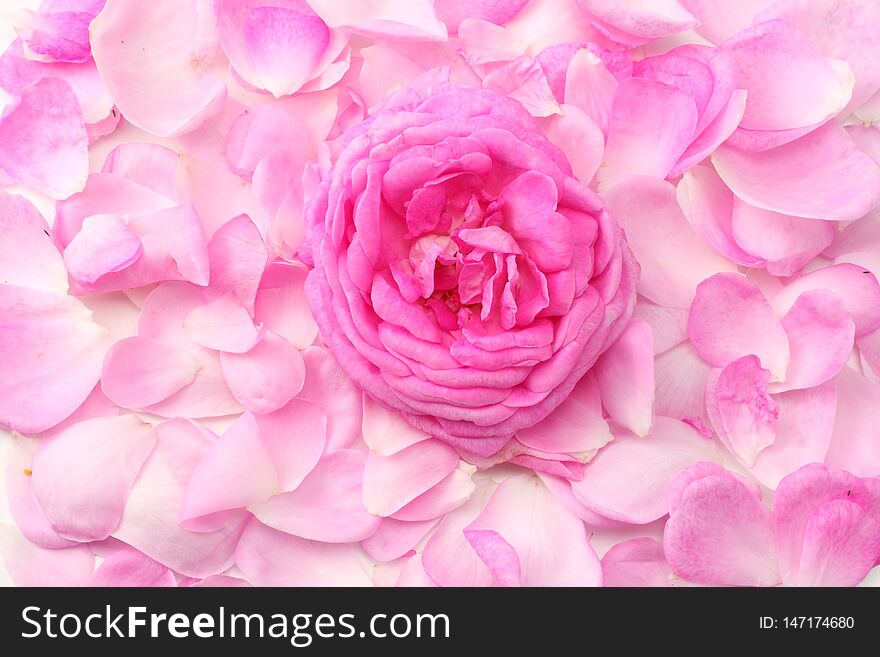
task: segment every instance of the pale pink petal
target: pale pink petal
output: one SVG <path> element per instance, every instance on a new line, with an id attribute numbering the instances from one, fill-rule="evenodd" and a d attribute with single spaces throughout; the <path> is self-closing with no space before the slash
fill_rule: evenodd
<path id="1" fill-rule="evenodd" d="M 744 276 L 732 273 L 716 274 L 699 285 L 691 310 L 688 326 L 688 334 L 695 348 L 706 361 L 717 367 L 723 367 L 740 357 L 754 353 L 760 360 L 761 366 L 770 371 L 774 381 L 783 381 L 790 357 L 788 339 L 779 319 L 758 287 Z"/>
<path id="2" fill-rule="evenodd" d="M 526 5 L 528 0 L 436 0 L 434 4 L 437 16 L 447 27 L 450 32 L 455 33 L 458 29 L 461 22 L 466 19 L 478 19 L 490 22 L 497 25 L 503 25 L 510 20 Z"/>
<path id="3" fill-rule="evenodd" d="M 540 64 L 530 56 L 522 55 L 509 62 L 499 63 L 490 67 L 489 71 L 483 78 L 483 87 L 518 100 L 529 113 L 536 117 L 546 117 L 561 111 Z"/>
<path id="4" fill-rule="evenodd" d="M 615 41 L 628 46 L 638 45 L 657 38 L 685 31 L 698 25 L 697 19 L 677 0 L 578 0 L 581 7 L 598 21 L 597 27 Z"/>
<path id="5" fill-rule="evenodd" d="M 855 330 L 855 323 L 837 296 L 830 290 L 818 288 L 803 292 L 782 319 L 782 325 L 786 332 L 790 346 L 791 358 L 784 383 L 776 386 L 777 390 L 807 388 L 821 384 L 833 378 L 845 364 L 852 353 Z"/>
<path id="6" fill-rule="evenodd" d="M 218 46 L 211 6 L 196 0 L 160 0 L 132 5 L 124 0 L 108 0 L 103 10 L 90 25 L 92 52 L 98 68 L 117 106 L 127 120 L 136 126 L 159 136 L 179 135 L 193 130 L 218 110 L 226 95 L 225 83 L 211 72 L 209 66 Z"/>
<path id="7" fill-rule="evenodd" d="M 763 368 L 755 355 L 747 355 L 733 361 L 721 370 L 714 370 L 708 381 L 706 389 L 706 404 L 709 418 L 722 441 L 729 450 L 749 467 L 753 466 L 759 453 L 774 442 L 776 434 L 775 424 L 779 416 L 779 409 L 775 400 L 766 392 L 771 373 Z"/>
<path id="8" fill-rule="evenodd" d="M 67 246 L 64 251 L 64 263 L 71 277 L 84 285 L 90 285 L 106 274 L 120 271 L 128 267 L 140 258 L 143 249 L 141 241 L 130 229 L 127 223 L 121 217 L 110 215 L 93 215 L 85 220 L 80 231 Z"/>
<path id="9" fill-rule="evenodd" d="M 418 522 L 437 519 L 465 504 L 472 496 L 476 487 L 472 477 L 476 467 L 461 460 L 456 468 L 438 483 L 408 503 L 390 517 L 407 522 Z"/>
<path id="10" fill-rule="evenodd" d="M 20 98 L 7 105 L 0 120 L 0 169 L 13 180 L 31 186 L 54 199 L 65 199 L 84 188 L 88 174 L 88 162 L 87 153 L 88 137 L 79 104 L 69 84 L 62 79 L 52 77 L 43 79 L 22 90 Z M 51 114 L 45 111 L 47 106 L 55 109 Z"/>
<path id="11" fill-rule="evenodd" d="M 37 503 L 32 490 L 33 456 L 43 440 L 23 436 L 12 433 L 12 443 L 6 452 L 5 473 L 5 489 L 9 512 L 18 529 L 25 538 L 38 546 L 53 549 L 75 546 L 76 542 L 61 537 L 53 528 Z"/>
<path id="12" fill-rule="evenodd" d="M 750 150 L 761 150 L 786 143 L 800 136 L 803 130 L 818 126 L 841 111 L 850 100 L 854 78 L 848 65 L 835 66 L 826 59 L 805 36 L 786 21 L 772 20 L 756 24 L 726 41 L 721 46 L 723 51 L 731 56 L 739 69 L 738 87 L 747 89 L 748 95 L 744 115 L 730 144 Z"/>
<path id="13" fill-rule="evenodd" d="M 802 468 L 782 481 L 776 491 L 776 539 L 783 582 L 787 585 L 804 586 L 855 586 L 875 564 L 880 554 L 880 524 L 876 518 L 878 494 L 875 479 L 861 480 L 848 472 L 829 469 L 826 465 L 812 464 Z"/>
<path id="14" fill-rule="evenodd" d="M 774 399 L 779 409 L 779 417 L 774 426 L 775 438 L 774 443 L 761 451 L 750 471 L 762 484 L 774 490 L 782 479 L 804 465 L 824 461 L 831 443 L 837 409 L 837 394 L 835 384 L 829 383 L 801 390 L 794 390 L 774 395 Z"/>
<path id="15" fill-rule="evenodd" d="M 4 190 L 0 194 L 0 280 L 5 284 L 38 289 L 65 295 L 68 291 L 67 276 L 63 261 L 51 238 L 48 225 L 43 217 L 33 205 L 24 197 L 8 194 Z"/>
<path id="16" fill-rule="evenodd" d="M 32 482 L 33 492 L 39 506 L 54 529 L 63 537 L 79 541 L 103 540 L 115 530 L 120 520 L 127 497 L 144 463 L 157 441 L 152 428 L 133 415 L 90 419 L 72 426 L 42 444 L 34 455 Z"/>
<path id="17" fill-rule="evenodd" d="M 297 488 L 316 465 L 325 449 L 327 438 L 329 417 L 319 405 L 300 399 L 294 399 L 281 409 L 269 414 L 256 416 L 262 439 L 277 470 L 278 492 L 288 492 Z"/>
<path id="18" fill-rule="evenodd" d="M 155 426 L 158 439 L 155 449 L 147 460 L 128 498 L 122 520 L 113 535 L 158 562 L 183 575 L 200 578 L 225 571 L 232 564 L 232 555 L 242 529 L 242 522 L 233 522 L 216 531 L 203 533 L 187 531 L 180 526 L 178 519 L 186 485 L 196 467 L 208 451 L 211 443 L 205 432 L 189 420 L 177 418 Z"/>
<path id="19" fill-rule="evenodd" d="M 654 385 L 654 354 L 652 333 L 649 325 L 634 318 L 620 337 L 599 359 L 593 369 L 599 386 L 603 406 L 614 421 L 639 436 L 646 436 L 650 431 L 653 419 Z"/>
<path id="20" fill-rule="evenodd" d="M 5 376 L 0 384 L 0 426 L 26 433 L 37 433 L 52 427 L 73 413 L 89 395 L 100 377 L 102 359 L 107 348 L 107 330 L 92 321 L 92 312 L 75 298 L 44 291 L 9 285 L 0 285 L 0 362 L 4 363 Z"/>
<path id="21" fill-rule="evenodd" d="M 664 587 L 680 585 L 681 581 L 673 572 L 665 558 L 662 545 L 652 538 L 638 538 L 626 540 L 613 546 L 602 558 L 603 586 L 610 587 Z"/>
<path id="22" fill-rule="evenodd" d="M 824 251 L 832 242 L 837 231 L 831 222 L 789 216 L 771 211 L 758 208 L 737 199 L 734 201 L 731 219 L 732 235 L 737 244 L 749 254 L 766 262 L 766 268 L 769 273 L 776 276 L 791 276 L 796 274 L 815 257 Z"/>
<path id="23" fill-rule="evenodd" d="M 518 39 L 525 44 L 533 52 L 539 52 L 550 46 L 562 43 L 580 43 L 585 41 L 602 42 L 602 36 L 592 25 L 589 17 L 578 5 L 577 0 L 531 0 L 505 27 Z"/>
<path id="24" fill-rule="evenodd" d="M 265 500 L 279 491 L 277 471 L 271 455 L 260 435 L 260 430 L 252 413 L 244 413 L 218 438 L 214 441 L 191 473 L 183 494 L 179 514 L 182 528 L 194 531 L 210 531 L 224 527 L 237 514 L 223 513 L 244 508 L 253 503 Z"/>
<path id="25" fill-rule="evenodd" d="M 221 0 L 213 5 L 217 19 L 220 43 L 237 75 L 254 87 L 271 92 L 276 98 L 297 92 L 316 72 L 330 41 L 330 33 L 326 24 L 315 14 L 304 0 L 275 0 L 264 2 L 260 0 Z"/>
<path id="26" fill-rule="evenodd" d="M 380 37 L 408 38 L 434 40 L 445 40 L 447 36 L 446 26 L 437 19 L 432 0 L 361 0 L 354 2 L 340 2 L 336 0 L 310 0 L 309 4 L 330 28 L 350 28 L 357 32 Z"/>
<path id="27" fill-rule="evenodd" d="M 302 175 L 302 167 L 315 153 L 311 126 L 303 112 L 309 111 L 319 114 L 314 108 L 307 108 L 294 105 L 292 100 L 285 100 L 280 102 L 257 105 L 249 108 L 236 119 L 229 129 L 225 144 L 225 154 L 230 166 L 234 172 L 247 180 L 251 179 L 259 163 L 273 150 L 280 148 L 299 155 L 301 160 L 299 174 Z"/>
<path id="28" fill-rule="evenodd" d="M 720 176 L 737 197 L 756 207 L 798 217 L 839 221 L 858 219 L 880 203 L 880 167 L 869 157 L 857 149 L 852 140 L 840 125 L 831 122 L 794 141 L 764 152 L 748 152 L 725 144 L 713 153 L 712 160 Z"/>
<path id="29" fill-rule="evenodd" d="M 368 395 L 363 395 L 363 420 L 362 429 L 364 442 L 368 445 L 371 451 L 382 456 L 390 456 L 419 442 L 429 439 L 429 435 L 417 429 L 404 419 L 400 413 L 388 409 Z"/>
<path id="30" fill-rule="evenodd" d="M 582 480 L 572 482 L 572 491 L 576 499 L 593 512 L 610 519 L 630 524 L 647 524 L 665 515 L 668 510 L 667 494 L 673 479 L 688 466 L 699 461 L 718 459 L 718 452 L 713 442 L 684 422 L 664 417 L 656 417 L 652 434 L 642 438 L 630 435 L 621 435 L 600 451 L 587 466 Z"/>
<path id="31" fill-rule="evenodd" d="M 876 477 L 880 471 L 880 444 L 877 440 L 877 426 L 880 426 L 880 383 L 871 380 L 845 366 L 835 380 L 838 392 L 837 405 L 832 440 L 825 461 L 829 466 L 843 469 L 863 477 Z"/>
<path id="32" fill-rule="evenodd" d="M 399 576 L 395 585 L 399 587 L 434 587 L 438 586 L 434 582 L 428 575 L 422 563 L 422 554 L 416 554 L 409 558 Z"/>
<path id="33" fill-rule="evenodd" d="M 598 126 L 585 112 L 575 105 L 561 105 L 561 114 L 548 117 L 544 127 L 544 132 L 548 139 L 561 149 L 571 165 L 574 176 L 585 184 L 589 184 L 601 164 L 604 150 L 604 135 Z"/>
<path id="34" fill-rule="evenodd" d="M 580 381 L 565 400 L 543 420 L 527 428 L 519 430 L 516 435 L 517 440 L 527 447 L 543 452 L 552 453 L 591 454 L 614 439 L 602 412 L 602 398 L 595 377 L 588 373 Z"/>
<path id="35" fill-rule="evenodd" d="M 254 305 L 254 318 L 257 323 L 261 323 L 269 330 L 284 338 L 297 348 L 304 349 L 313 343 L 317 336 L 318 330 L 305 295 L 304 284 L 307 271 L 303 267 L 279 262 L 275 262 L 268 266 L 258 288 Z"/>
<path id="36" fill-rule="evenodd" d="M 698 234 L 717 251 L 734 262 L 748 266 L 758 266 L 762 264 L 762 258 L 739 245 L 733 233 L 733 213 L 736 202 L 735 197 L 717 174 L 712 166 L 697 166 L 686 172 L 677 187 L 677 200 L 687 220 Z"/>
<path id="37" fill-rule="evenodd" d="M 316 586 L 367 587 L 373 585 L 368 570 L 369 566 L 362 560 L 364 555 L 356 545 L 347 543 L 329 544 L 304 539 L 272 529 L 254 519 L 246 526 L 235 552 L 235 561 L 247 580 L 255 586 Z"/>
<path id="38" fill-rule="evenodd" d="M 776 0 L 740 0 L 736 2 L 718 2 L 718 0 L 681 0 L 681 4 L 699 20 L 698 31 L 717 44 L 750 26 L 755 16 L 763 9 L 773 4 Z"/>
<path id="39" fill-rule="evenodd" d="M 690 342 L 685 342 L 659 355 L 655 360 L 655 414 L 690 420 L 705 418 L 705 394 L 706 384 L 712 369 L 699 355 Z"/>
<path id="40" fill-rule="evenodd" d="M 171 199 L 175 199 L 174 178 L 179 160 L 179 153 L 160 144 L 146 143 L 127 143 L 116 146 L 108 155 L 100 172 L 119 175 L 131 181 L 155 191 Z"/>
<path id="41" fill-rule="evenodd" d="M 344 543 L 365 540 L 379 528 L 380 518 L 369 513 L 363 503 L 363 484 L 366 453 L 353 450 L 340 450 L 324 456 L 296 489 L 250 505 L 249 508 L 260 521 L 275 529 L 307 539 L 335 543 Z"/>
<path id="42" fill-rule="evenodd" d="M 175 201 L 164 195 L 121 176 L 102 172 L 90 175 L 85 189 L 67 199 L 56 204 L 56 214 L 53 231 L 60 245 L 65 247 L 80 230 L 85 219 L 95 214 L 124 215 L 132 216 L 176 207 Z"/>
<path id="43" fill-rule="evenodd" d="M 648 324 L 651 329 L 655 354 L 661 354 L 687 340 L 687 329 L 688 311 L 683 309 L 668 308 L 651 303 L 643 299 L 638 299 L 634 311 L 634 316 Z"/>
<path id="44" fill-rule="evenodd" d="M 174 587 L 178 585 L 173 572 L 166 567 L 133 549 L 124 549 L 113 553 L 102 562 L 89 580 L 88 585 L 95 587 Z"/>
<path id="45" fill-rule="evenodd" d="M 368 457 L 363 475 L 363 494 L 364 504 L 370 513 L 383 517 L 391 515 L 442 480 L 454 470 L 458 463 L 458 456 L 454 449 L 439 440 L 420 441 L 387 457 L 371 451 Z"/>
<path id="46" fill-rule="evenodd" d="M 771 514 L 745 484 L 727 471 L 700 477 L 690 482 L 681 494 L 681 500 L 667 521 L 664 534 L 664 550 L 667 561 L 677 575 L 693 582 L 715 585 L 771 586 L 779 582 L 774 546 Z"/>
<path id="47" fill-rule="evenodd" d="M 109 350 L 104 360 L 101 381 L 102 391 L 115 403 L 124 408 L 141 409 L 162 401 L 193 382 L 201 365 L 185 350 L 157 339 L 148 337 L 134 336 L 116 342 Z"/>
<path id="48" fill-rule="evenodd" d="M 630 78 L 621 83 L 614 96 L 608 123 L 604 162 L 598 173 L 598 178 L 604 187 L 608 187 L 628 176 L 637 175 L 665 178 L 685 151 L 694 137 L 698 118 L 696 103 L 691 95 L 673 86 L 645 78 Z"/>
<path id="49" fill-rule="evenodd" d="M 845 115 L 862 104 L 880 87 L 880 52 L 875 34 L 880 24 L 880 7 L 870 0 L 784 0 L 773 3 L 762 3 L 769 6 L 756 17 L 756 22 L 777 18 L 790 23 L 808 38 L 827 57 L 847 61 L 855 78 L 851 104 L 841 113 Z"/>
<path id="50" fill-rule="evenodd" d="M 255 325 L 247 310 L 230 292 L 204 305 L 192 309 L 184 320 L 184 329 L 188 337 L 194 342 L 206 348 L 240 354 L 248 351 L 256 345 L 264 333 L 264 328 Z"/>
<path id="51" fill-rule="evenodd" d="M 208 245 L 208 252 L 210 260 L 210 289 L 219 294 L 231 294 L 238 302 L 253 315 L 255 298 L 260 281 L 269 259 L 268 251 L 257 227 L 247 215 L 240 215 L 227 222 L 214 233 Z"/>
<path id="52" fill-rule="evenodd" d="M 309 401 L 326 415 L 326 438 L 328 450 L 349 448 L 362 445 L 363 407 L 363 393 L 342 370 L 335 359 L 325 347 L 312 346 L 302 352 L 306 367 L 306 381 L 298 399 Z"/>
<path id="53" fill-rule="evenodd" d="M 845 311 L 850 314 L 855 324 L 855 333 L 857 337 L 871 333 L 880 327 L 880 285 L 873 273 L 853 264 L 843 263 L 813 271 L 794 280 L 771 299 L 771 303 L 776 312 L 783 315 L 789 312 L 803 293 L 812 290 L 828 290 L 838 298 Z"/>
<path id="54" fill-rule="evenodd" d="M 377 530 L 371 536 L 360 543 L 362 547 L 370 557 L 380 562 L 387 562 L 405 556 L 430 530 L 438 522 L 434 519 L 425 521 L 407 522 L 388 517 L 382 519 Z"/>
<path id="55" fill-rule="evenodd" d="M 718 272 L 735 271 L 735 265 L 714 251 L 701 239 L 686 220 L 676 200 L 676 188 L 665 181 L 642 176 L 624 181 L 610 189 L 604 195 L 612 213 L 626 233 L 628 242 L 641 266 L 640 293 L 659 305 L 674 308 L 689 308 L 698 285 L 707 278 Z"/>
<path id="56" fill-rule="evenodd" d="M 491 586 L 494 581 L 494 575 L 474 550 L 464 535 L 464 529 L 480 515 L 494 488 L 483 482 L 467 503 L 445 516 L 434 530 L 425 546 L 421 555 L 423 567 L 431 580 L 440 586 Z"/>
<path id="57" fill-rule="evenodd" d="M 305 377 L 305 365 L 300 352 L 285 340 L 269 331 L 250 351 L 240 354 L 221 352 L 220 361 L 226 381 L 232 393 L 246 409 L 256 413 L 270 413 L 283 407 L 302 390 Z"/>
<path id="58" fill-rule="evenodd" d="M 479 516 L 464 528 L 465 537 L 494 576 L 496 584 L 504 586 L 597 586 L 601 584 L 602 576 L 600 563 L 588 539 L 583 522 L 559 503 L 538 478 L 525 474 L 519 474 L 507 479 L 496 489 L 488 503 Z"/>
<path id="59" fill-rule="evenodd" d="M 571 59 L 565 74 L 564 101 L 566 105 L 577 107 L 601 129 L 603 133 L 607 133 L 612 108 L 619 85 L 618 81 L 598 55 L 589 49 L 584 48 L 577 51 Z"/>
<path id="60" fill-rule="evenodd" d="M 0 530 L 0 555 L 7 574 L 15 586 L 28 587 L 84 586 L 93 573 L 95 559 L 94 555 L 87 545 L 58 549 L 48 549 L 35 545 L 12 529 L 3 526 Z"/>

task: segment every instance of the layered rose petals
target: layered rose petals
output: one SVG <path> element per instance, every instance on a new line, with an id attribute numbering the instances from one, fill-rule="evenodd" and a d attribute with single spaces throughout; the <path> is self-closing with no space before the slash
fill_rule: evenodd
<path id="1" fill-rule="evenodd" d="M 880 7 L 875 0 L 70 0 L 8 1 L 1 11 L 10 28 L 0 67 L 0 454 L 8 516 L 0 516 L 0 582 L 29 586 L 421 586 L 848 586 L 877 583 L 880 546 Z"/>
<path id="2" fill-rule="evenodd" d="M 497 452 L 515 430 L 534 424 L 558 404 L 617 332 L 608 329 L 629 310 L 633 270 L 618 232 L 591 195 L 569 178 L 559 152 L 534 133 L 519 105 L 494 95 L 449 86 L 411 108 L 385 111 L 353 132 L 335 167 L 341 171 L 327 177 L 306 211 L 315 268 L 309 275 L 310 299 L 323 335 L 349 374 L 379 400 L 405 413 L 415 425 L 481 456 Z M 449 112 L 454 105 L 465 103 L 478 130 L 465 137 Z M 410 147 L 395 134 L 415 120 L 416 143 Z M 350 189 L 337 181 L 343 167 L 356 172 Z M 380 135 L 389 144 L 370 156 L 369 143 Z M 432 117 L 428 123 L 418 117 L 413 110 Z M 344 199 L 351 199 L 352 210 L 345 210 Z M 523 172 L 524 162 L 537 170 Z"/>

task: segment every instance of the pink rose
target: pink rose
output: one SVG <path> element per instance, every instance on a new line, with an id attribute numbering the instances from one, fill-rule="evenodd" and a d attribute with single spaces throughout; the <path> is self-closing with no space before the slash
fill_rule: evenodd
<path id="1" fill-rule="evenodd" d="M 557 407 L 629 322 L 639 271 L 619 228 L 597 196 L 571 175 L 571 167 L 559 150 L 548 141 L 519 102 L 489 91 L 440 83 L 426 94 L 409 89 L 393 97 L 382 109 L 341 136 L 331 168 L 307 203 L 306 216 L 308 252 L 302 256 L 314 266 L 306 281 L 310 303 L 322 335 L 344 370 L 377 400 L 402 413 L 416 427 L 481 457 L 496 453 L 520 429 L 534 425 Z"/>

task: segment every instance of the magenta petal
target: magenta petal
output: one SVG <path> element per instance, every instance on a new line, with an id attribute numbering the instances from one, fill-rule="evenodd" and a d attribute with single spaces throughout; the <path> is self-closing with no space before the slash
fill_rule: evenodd
<path id="1" fill-rule="evenodd" d="M 65 199 L 84 188 L 88 174 L 87 135 L 79 104 L 69 84 L 59 78 L 52 77 L 43 79 L 24 89 L 19 100 L 8 105 L 0 118 L 0 168 L 15 181 L 29 185 L 55 199 Z M 45 111 L 46 106 L 55 108 L 51 114 Z"/>
<path id="2" fill-rule="evenodd" d="M 776 491 L 776 538 L 783 581 L 786 585 L 815 586 L 854 586 L 868 573 L 880 555 L 880 522 L 878 516 L 880 493 L 875 479 L 860 479 L 845 471 L 829 469 L 826 465 L 812 464 L 802 468 L 782 481 Z"/>
<path id="3" fill-rule="evenodd" d="M 92 312 L 75 298 L 44 291 L 0 284 L 0 362 L 4 363 L 6 375 L 0 385 L 0 426 L 26 433 L 37 433 L 50 428 L 72 414 L 90 394 L 100 376 L 101 362 L 107 347 L 106 340 L 107 330 L 92 321 Z"/>
<path id="4" fill-rule="evenodd" d="M 115 530 L 121 518 L 126 499 L 144 463 L 157 441 L 152 428 L 134 415 L 98 418 L 75 424 L 42 444 L 34 456 L 33 469 L 33 490 L 38 504 L 55 530 L 66 538 L 79 541 L 103 540 Z"/>
<path id="5" fill-rule="evenodd" d="M 715 370 L 706 387 L 706 405 L 711 422 L 722 441 L 730 451 L 749 466 L 753 466 L 759 453 L 775 441 L 775 424 L 779 416 L 779 408 L 775 401 L 766 391 L 771 373 L 763 368 L 755 355 L 747 355 L 733 361 L 721 371 Z"/>

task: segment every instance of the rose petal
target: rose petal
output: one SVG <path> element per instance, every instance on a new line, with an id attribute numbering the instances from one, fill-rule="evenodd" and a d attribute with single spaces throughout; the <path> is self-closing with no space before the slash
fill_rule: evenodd
<path id="1" fill-rule="evenodd" d="M 164 0 L 132 6 L 123 0 L 107 0 L 103 10 L 90 25 L 92 51 L 97 66 L 117 106 L 127 120 L 136 126 L 159 136 L 179 135 L 195 129 L 207 118 L 218 111 L 227 91 L 224 82 L 211 73 L 208 65 L 216 52 L 217 44 L 210 7 L 195 0 Z"/>
<path id="2" fill-rule="evenodd" d="M 745 276 L 730 273 L 716 274 L 699 285 L 691 310 L 688 326 L 688 334 L 695 348 L 706 361 L 718 367 L 723 367 L 740 357 L 751 354 L 756 355 L 765 369 L 769 370 L 774 380 L 783 381 L 790 357 L 788 339 L 779 319 L 759 289 Z"/>

